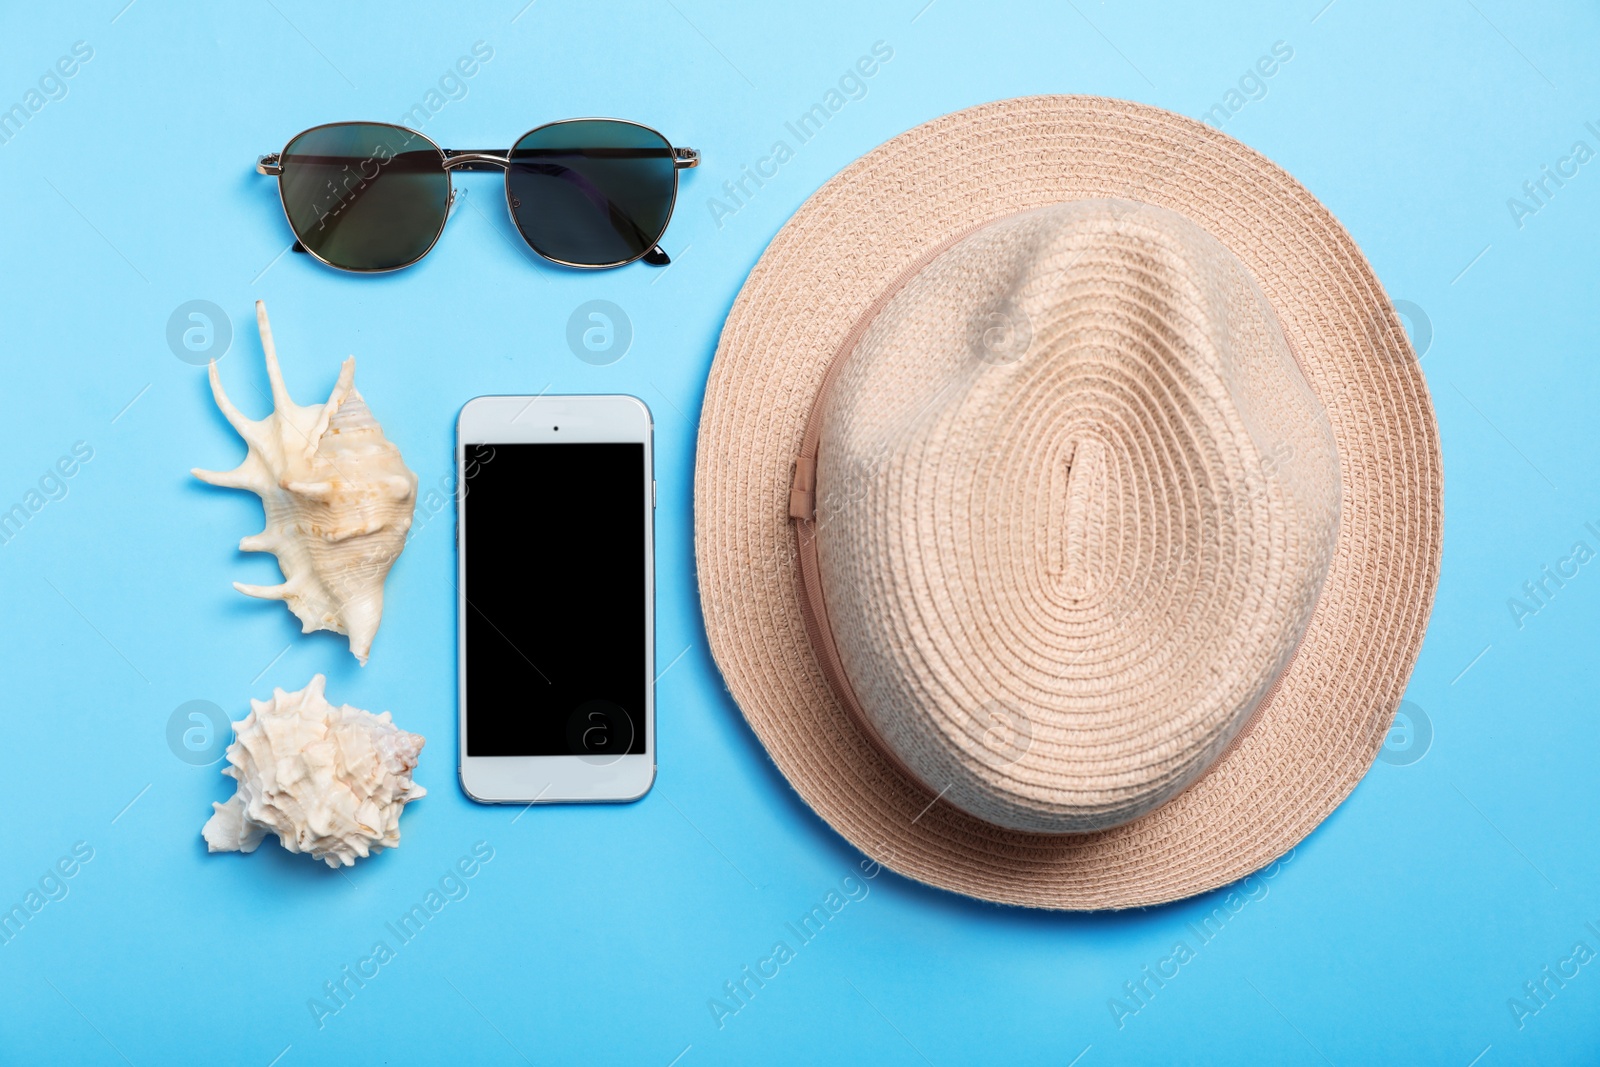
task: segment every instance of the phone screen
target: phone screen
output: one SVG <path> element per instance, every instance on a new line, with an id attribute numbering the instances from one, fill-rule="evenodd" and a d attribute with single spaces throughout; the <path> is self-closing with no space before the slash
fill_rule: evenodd
<path id="1" fill-rule="evenodd" d="M 469 444 L 464 446 L 466 689 L 466 749 L 468 756 L 618 756 L 646 752 L 646 477 L 643 443 Z"/>

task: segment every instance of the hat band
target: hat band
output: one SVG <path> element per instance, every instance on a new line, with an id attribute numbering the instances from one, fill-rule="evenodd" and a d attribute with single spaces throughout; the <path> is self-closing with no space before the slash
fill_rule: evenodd
<path id="1" fill-rule="evenodd" d="M 966 237 L 990 224 L 991 219 L 940 242 L 911 263 L 860 314 L 830 360 L 807 416 L 798 456 L 793 460 L 788 516 L 795 528 L 797 565 L 801 580 L 797 588 L 799 607 L 806 634 L 828 686 L 853 723 L 892 767 L 936 802 L 950 787 L 934 788 L 889 745 L 860 702 L 845 671 L 829 621 L 816 547 L 816 472 L 823 414 L 846 360 L 877 316 L 923 268 Z M 1278 692 L 1304 644 L 1304 635 L 1236 734 L 1199 775 L 1165 803 L 1170 803 L 1211 774 L 1248 736 Z M 1272 316 L 1296 366 L 1304 373 L 1304 364 L 1296 345 L 1269 304 Z M 1070 831 L 1056 834 L 1019 830 L 1045 837 L 1066 837 L 1094 831 Z"/>
<path id="2" fill-rule="evenodd" d="M 860 703 L 845 672 L 828 618 L 816 550 L 816 506 L 815 477 L 823 411 L 848 354 L 877 315 L 924 267 L 968 235 L 983 227 L 980 223 L 937 244 L 904 269 L 859 316 L 832 357 L 807 416 L 799 454 L 794 461 L 789 502 L 789 516 L 795 526 L 797 563 L 800 575 L 799 606 L 806 633 L 826 681 L 853 723 L 872 743 L 877 752 L 908 780 L 936 799 L 943 792 L 935 790 L 888 745 Z"/>

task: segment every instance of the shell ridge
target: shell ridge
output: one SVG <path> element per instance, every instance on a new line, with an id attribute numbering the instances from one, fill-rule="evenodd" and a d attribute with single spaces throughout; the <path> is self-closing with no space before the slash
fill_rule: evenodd
<path id="1" fill-rule="evenodd" d="M 380 716 L 348 705 L 334 707 L 325 697 L 325 676 L 318 674 L 297 693 L 275 690 L 271 702 L 255 701 L 253 711 L 234 726 L 236 738 L 227 751 L 229 766 L 222 772 L 238 781 L 234 797 L 216 804 L 201 833 L 211 851 L 252 851 L 270 831 L 288 851 L 307 853 L 335 868 L 400 844 L 399 822 L 404 806 L 427 792 L 410 778 L 425 739 L 396 728 L 387 712 Z"/>
<path id="2" fill-rule="evenodd" d="M 354 384 L 355 356 L 347 357 L 326 403 L 313 406 L 295 405 L 285 384 L 264 303 L 257 301 L 257 319 L 275 410 L 263 420 L 251 421 L 228 398 L 213 360 L 209 372 L 213 397 L 220 411 L 247 444 L 247 457 L 232 471 L 191 470 L 198 480 L 226 488 L 248 489 L 263 501 L 264 529 L 239 541 L 240 551 L 274 554 L 284 580 L 275 586 L 233 582 L 238 593 L 261 599 L 283 601 L 302 624 L 302 633 L 327 630 L 348 636 L 351 652 L 364 666 L 381 619 L 383 582 L 404 547 L 414 510 L 418 480 L 381 428 Z"/>

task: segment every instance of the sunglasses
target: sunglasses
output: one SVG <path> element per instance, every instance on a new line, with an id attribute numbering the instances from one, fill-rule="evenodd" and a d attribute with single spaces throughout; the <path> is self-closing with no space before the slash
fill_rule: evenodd
<path id="1" fill-rule="evenodd" d="M 662 267 L 671 261 L 659 244 L 675 205 L 679 170 L 698 166 L 699 150 L 672 146 L 658 130 L 617 119 L 574 119 L 549 123 L 526 132 L 508 152 L 443 149 L 419 132 L 393 124 L 365 122 L 332 123 L 310 128 L 291 139 L 281 152 L 260 156 L 256 171 L 279 178 L 280 197 L 299 252 L 306 252 L 328 266 L 351 272 L 384 272 L 410 266 L 428 253 L 440 237 L 454 201 L 451 171 L 504 170 L 510 218 L 530 248 L 546 260 L 577 268 L 610 268 L 641 260 Z"/>

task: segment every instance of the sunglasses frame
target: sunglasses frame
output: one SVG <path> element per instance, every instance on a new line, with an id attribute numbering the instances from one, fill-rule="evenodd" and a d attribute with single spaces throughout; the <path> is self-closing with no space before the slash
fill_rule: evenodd
<path id="1" fill-rule="evenodd" d="M 547 255 L 532 244 L 516 219 L 509 182 L 511 162 L 510 156 L 516 145 L 534 133 L 553 127 L 578 122 L 607 122 L 636 127 L 653 134 L 669 147 L 673 163 L 673 186 L 662 234 L 674 214 L 679 186 L 678 171 L 699 166 L 700 150 L 676 146 L 660 131 L 643 123 L 602 116 L 592 116 L 551 121 L 531 128 L 513 141 L 511 148 L 504 151 L 445 149 L 422 132 L 390 122 L 353 120 L 325 123 L 310 127 L 293 135 L 280 151 L 259 156 L 255 167 L 259 174 L 277 177 L 280 205 L 295 240 L 294 249 L 308 254 L 329 268 L 349 273 L 375 274 L 392 272 L 413 266 L 427 256 L 439 240 L 454 209 L 456 196 L 451 175 L 452 170 L 473 171 L 500 170 L 505 173 L 504 194 L 509 219 L 526 246 L 543 260 L 563 266 L 583 270 L 611 269 L 644 260 L 653 265 L 665 266 L 671 261 L 658 243 L 630 258 L 610 263 L 594 264 L 573 263 Z M 327 128 L 353 125 L 381 126 L 400 130 L 427 143 L 438 154 L 449 192 L 444 213 L 437 230 L 425 249 L 411 261 L 391 267 L 353 268 L 334 264 L 305 245 L 296 231 L 284 197 L 282 160 L 291 144 L 308 133 Z"/>

